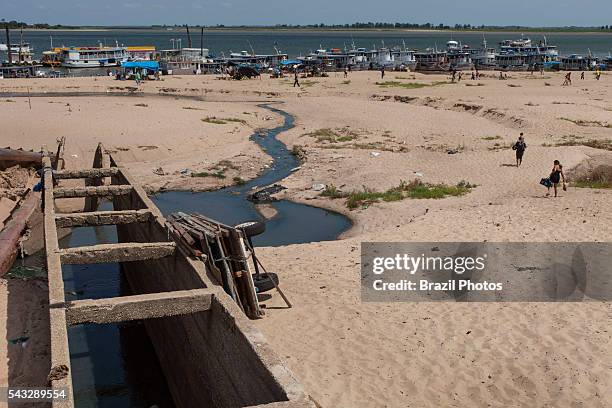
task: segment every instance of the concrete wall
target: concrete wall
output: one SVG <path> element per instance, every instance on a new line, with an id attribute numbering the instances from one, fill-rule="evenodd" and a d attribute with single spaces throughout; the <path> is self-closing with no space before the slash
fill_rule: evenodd
<path id="1" fill-rule="evenodd" d="M 145 320 L 145 326 L 154 346 L 175 402 L 178 407 L 206 407 L 225 408 L 259 406 L 284 402 L 282 407 L 314 407 L 292 374 L 272 351 L 259 331 L 255 328 L 229 296 L 218 286 L 213 285 L 202 262 L 187 259 L 177 251 L 177 255 L 157 260 L 122 263 L 122 269 L 134 294 L 205 288 L 209 288 L 214 295 L 210 310 L 189 315 Z M 156 242 L 168 240 L 164 219 L 155 207 L 154 216 L 149 222 L 117 226 L 119 242 Z M 131 195 L 114 198 L 114 210 L 151 208 L 152 204 L 136 192 Z"/>

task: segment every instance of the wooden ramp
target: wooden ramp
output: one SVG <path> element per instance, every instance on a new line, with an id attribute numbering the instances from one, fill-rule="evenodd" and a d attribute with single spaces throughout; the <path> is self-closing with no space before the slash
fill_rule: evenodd
<path id="1" fill-rule="evenodd" d="M 49 156 L 43 158 L 44 191 L 43 195 L 45 239 L 48 272 L 51 332 L 51 368 L 49 386 L 66 388 L 71 396 L 68 400 L 54 402 L 53 407 L 73 407 L 72 384 L 67 326 L 86 323 L 103 324 L 143 320 L 162 366 L 177 407 L 205 406 L 220 407 L 315 407 L 291 373 L 269 347 L 262 336 L 225 292 L 216 285 L 201 261 L 190 258 L 177 248 L 166 226 L 164 217 L 130 175 L 113 157 L 109 155 L 110 167 L 103 168 L 105 150 L 100 144 L 96 150 L 93 169 L 53 170 Z M 65 301 L 62 265 L 112 263 L 120 263 L 134 295 L 104 299 Z M 119 243 L 59 249 L 57 227 L 92 227 L 115 225 Z M 56 213 L 56 199 L 84 198 L 84 212 Z M 114 209 L 110 211 L 97 211 L 100 199 L 112 200 Z M 75 186 L 75 179 L 85 180 L 84 185 Z"/>

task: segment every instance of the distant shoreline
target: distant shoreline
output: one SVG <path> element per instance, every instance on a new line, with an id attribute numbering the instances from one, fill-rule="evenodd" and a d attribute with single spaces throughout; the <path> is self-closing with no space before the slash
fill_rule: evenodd
<path id="1" fill-rule="evenodd" d="M 548 29 L 544 28 L 518 29 L 474 29 L 470 30 L 446 29 L 423 29 L 401 28 L 381 28 L 377 29 L 373 28 L 313 28 L 249 27 L 205 27 L 203 32 L 294 32 L 327 33 L 331 32 L 344 33 L 348 32 L 379 33 L 385 32 L 396 33 L 408 32 L 411 33 L 441 33 L 464 34 L 474 33 L 475 34 L 483 33 L 494 34 L 520 33 L 539 34 L 558 34 L 595 35 L 612 36 L 612 31 L 572 29 L 552 28 Z M 98 32 L 121 31 L 146 32 L 173 32 L 184 33 L 187 31 L 182 27 L 176 27 L 171 30 L 154 27 L 93 27 L 91 28 L 83 27 L 77 28 L 24 28 L 23 32 Z M 192 26 L 192 35 L 195 30 L 200 30 L 202 27 Z M 13 32 L 19 29 L 12 29 Z"/>

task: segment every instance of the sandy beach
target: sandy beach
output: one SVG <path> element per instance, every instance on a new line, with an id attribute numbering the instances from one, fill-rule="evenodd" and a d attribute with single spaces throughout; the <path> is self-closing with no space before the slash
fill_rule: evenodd
<path id="1" fill-rule="evenodd" d="M 300 89 L 292 86 L 292 78 L 229 81 L 210 76 L 169 76 L 139 85 L 105 78 L 81 78 L 0 80 L 0 122 L 3 126 L 0 146 L 39 150 L 43 144 L 53 148 L 58 138 L 66 136 L 66 168 L 89 167 L 98 141 L 118 157 L 150 193 L 166 190 L 206 191 L 252 179 L 272 161 L 249 137 L 258 129 L 278 126 L 283 119 L 258 105 L 271 103 L 296 117 L 296 126 L 279 137 L 304 159 L 300 168 L 280 183 L 287 188 L 278 197 L 342 212 L 355 224 L 336 241 L 257 249 L 264 263 L 280 275 L 282 287 L 295 307 L 287 310 L 278 294 L 267 302 L 267 317 L 254 322 L 316 401 L 325 408 L 418 407 L 609 407 L 612 382 L 612 306 L 608 303 L 362 303 L 360 296 L 360 243 L 372 241 L 606 242 L 612 240 L 612 190 L 574 187 L 577 170 L 612 164 L 612 75 L 606 71 L 599 82 L 591 74 L 564 87 L 562 73 L 511 73 L 502 82 L 493 71 L 476 82 L 467 76 L 453 84 L 447 76 L 388 71 L 383 81 L 378 72 L 351 72 L 347 78 L 336 72 L 325 78 L 303 78 Z M 477 186 L 459 197 L 376 202 L 350 209 L 345 198 L 322 197 L 312 184 L 324 184 L 345 192 L 366 189 L 382 191 L 416 179 L 426 183 L 455 185 L 463 181 Z M 6 339 L 16 333 L 7 333 L 7 300 L 19 299 L 24 328 L 30 338 L 44 338 L 48 326 L 40 316 L 26 317 L 46 294 L 44 286 L 24 297 L 15 295 L 28 291 L 8 280 L 0 279 L 0 331 Z M 35 386 L 45 375 L 28 369 L 45 365 L 44 343 L 21 357 L 16 349 L 0 353 L 0 385 L 13 375 L 13 383 Z M 560 160 L 571 184 L 557 198 L 547 196 L 539 181 L 550 173 L 554 160 Z M 511 146 L 523 131 L 527 145 L 523 165 L 517 168 Z M 6 198 L 0 199 L 0 226 L 11 210 L 14 202 Z"/>

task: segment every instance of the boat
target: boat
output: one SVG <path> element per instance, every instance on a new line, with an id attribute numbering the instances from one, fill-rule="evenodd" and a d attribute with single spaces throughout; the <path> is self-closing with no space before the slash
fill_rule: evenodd
<path id="1" fill-rule="evenodd" d="M 492 47 L 488 47 L 487 42 L 485 38 L 483 38 L 482 46 L 479 48 L 473 48 L 464 45 L 464 51 L 469 53 L 471 60 L 474 65 L 475 69 L 490 69 L 495 67 L 495 60 L 496 50 Z"/>
<path id="2" fill-rule="evenodd" d="M 69 68 L 82 68 L 103 67 L 120 66 L 122 62 L 129 61 L 129 55 L 127 52 L 127 47 L 116 46 L 114 47 L 106 47 L 101 45 L 98 47 L 62 47 L 60 53 L 61 66 Z"/>
<path id="3" fill-rule="evenodd" d="M 156 50 L 156 46 L 128 46 L 127 51 L 128 57 L 130 61 L 146 61 L 155 59 Z"/>
<path id="4" fill-rule="evenodd" d="M 597 62 L 595 58 L 591 56 L 585 56 L 577 54 L 570 54 L 572 55 L 565 56 L 561 58 L 561 69 L 567 71 L 584 71 L 593 69 L 596 66 Z"/>
<path id="5" fill-rule="evenodd" d="M 447 56 L 446 52 L 431 48 L 427 48 L 424 52 L 415 52 L 414 55 L 416 63 L 416 71 L 448 71 L 450 67 L 448 63 Z"/>
<path id="6" fill-rule="evenodd" d="M 11 62 L 15 64 L 29 64 L 33 63 L 33 57 L 34 51 L 29 43 L 23 43 L 19 44 L 10 44 Z M 8 54 L 9 47 L 5 44 L 0 44 L 0 61 L 9 61 Z"/>
<path id="7" fill-rule="evenodd" d="M 606 71 L 612 71 L 612 56 L 610 55 L 609 55 L 603 59 L 602 62 L 604 65 Z"/>
<path id="8" fill-rule="evenodd" d="M 454 40 L 447 41 L 447 59 L 449 66 L 449 70 L 468 70 L 473 68 L 470 51 L 469 53 L 466 48 L 462 47 L 460 43 Z"/>
<path id="9" fill-rule="evenodd" d="M 545 63 L 557 61 L 559 53 L 556 46 L 548 44 L 545 36 L 537 45 L 533 45 L 532 40 L 526 37 L 522 37 L 517 40 L 505 40 L 500 43 L 500 51 L 495 57 L 495 63 L 498 68 L 510 70 L 519 70 L 536 69 L 542 67 Z"/>
<path id="10" fill-rule="evenodd" d="M 395 47 L 391 49 L 391 56 L 394 63 L 394 67 L 396 70 L 405 71 L 405 70 L 414 71 L 417 64 L 415 56 L 415 51 L 407 49 L 404 42 L 403 47 Z"/>

